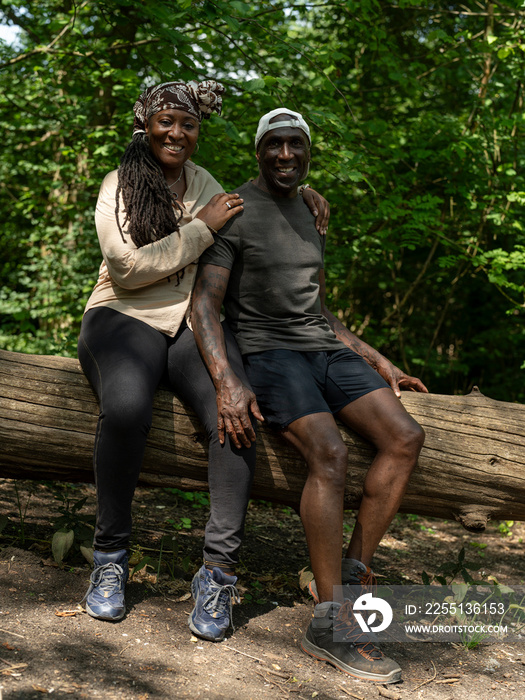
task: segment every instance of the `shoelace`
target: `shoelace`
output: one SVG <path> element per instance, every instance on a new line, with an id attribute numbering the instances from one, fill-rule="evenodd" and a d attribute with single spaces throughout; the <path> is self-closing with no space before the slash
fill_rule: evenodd
<path id="1" fill-rule="evenodd" d="M 371 642 L 367 635 L 362 631 L 354 617 L 352 606 L 352 601 L 347 600 L 341 607 L 335 617 L 333 626 L 334 632 L 344 632 L 344 641 L 352 643 L 357 649 L 362 656 L 372 661 L 380 661 L 383 657 L 383 652 Z"/>
<path id="2" fill-rule="evenodd" d="M 110 591 L 120 586 L 124 571 L 120 565 L 110 562 L 95 569 L 90 576 L 91 590 L 95 587 L 99 587 L 104 592 Z"/>
<path id="3" fill-rule="evenodd" d="M 370 588 L 372 593 L 375 593 L 377 590 L 377 580 L 375 575 L 371 568 L 367 567 L 366 571 L 359 571 L 356 575 L 359 581 L 360 585 L 364 588 Z"/>
<path id="4" fill-rule="evenodd" d="M 222 613 L 228 608 L 230 622 L 232 626 L 232 629 L 235 629 L 233 625 L 233 614 L 232 616 L 233 601 L 238 604 L 241 603 L 239 594 L 234 584 L 219 585 L 214 582 L 214 585 L 217 589 L 208 599 L 203 607 L 209 613 L 216 608 Z"/>

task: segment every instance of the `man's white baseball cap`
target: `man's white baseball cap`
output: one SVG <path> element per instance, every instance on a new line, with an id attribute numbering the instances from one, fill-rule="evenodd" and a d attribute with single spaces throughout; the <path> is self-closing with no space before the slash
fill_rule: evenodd
<path id="1" fill-rule="evenodd" d="M 268 132 L 275 129 L 285 127 L 300 128 L 307 136 L 310 145 L 311 143 L 310 130 L 306 122 L 300 113 L 295 112 L 286 108 L 278 108 L 262 116 L 259 122 L 257 132 L 255 138 L 255 148 L 257 148 L 263 136 Z M 275 117 L 283 114 L 290 115 L 292 119 L 276 121 L 270 124 L 270 120 Z"/>

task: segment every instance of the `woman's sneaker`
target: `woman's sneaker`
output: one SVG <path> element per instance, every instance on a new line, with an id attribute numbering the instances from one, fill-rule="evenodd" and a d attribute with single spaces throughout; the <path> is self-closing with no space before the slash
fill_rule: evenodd
<path id="1" fill-rule="evenodd" d="M 395 661 L 385 656 L 381 650 L 372 643 L 359 627 L 352 613 L 350 600 L 344 604 L 333 602 L 324 602 L 315 606 L 313 618 L 301 643 L 302 650 L 317 659 L 325 661 L 342 671 L 362 680 L 377 681 L 381 683 L 394 683 L 401 680 L 401 669 Z"/>
<path id="2" fill-rule="evenodd" d="M 212 573 L 203 565 L 193 578 L 191 586 L 192 594 L 195 601 L 195 606 L 188 620 L 189 627 L 194 634 L 210 641 L 222 641 L 230 624 L 232 612 L 232 600 L 239 604 L 240 598 L 235 585 L 238 577 L 226 575 L 219 567 L 214 567 Z"/>
<path id="3" fill-rule="evenodd" d="M 123 618 L 126 612 L 124 594 L 125 585 L 129 576 L 127 550 L 123 549 L 113 552 L 94 551 L 94 570 L 90 577 L 90 586 L 84 599 L 86 604 L 85 608 L 89 615 L 95 618 L 112 621 L 117 621 Z"/>

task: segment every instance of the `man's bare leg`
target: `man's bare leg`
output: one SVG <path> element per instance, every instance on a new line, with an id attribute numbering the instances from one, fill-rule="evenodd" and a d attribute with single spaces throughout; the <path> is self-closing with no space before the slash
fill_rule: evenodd
<path id="1" fill-rule="evenodd" d="M 347 449 L 342 440 L 339 430 L 331 413 L 316 413 L 297 419 L 281 432 L 284 438 L 295 447 L 307 463 L 308 475 L 301 498 L 300 511 L 308 545 L 311 564 L 317 587 L 319 602 L 334 601 L 334 586 L 341 587 L 341 553 L 343 538 L 343 505 L 345 481 L 347 469 Z"/>
<path id="2" fill-rule="evenodd" d="M 327 661 L 344 671 L 362 679 L 391 683 L 400 680 L 401 670 L 397 663 L 384 655 L 368 639 L 364 639 L 361 631 L 349 615 L 342 596 L 341 559 L 344 492 L 347 469 L 347 451 L 333 416 L 328 413 L 318 413 L 303 417 L 291 423 L 282 433 L 283 437 L 298 450 L 308 464 L 308 476 L 302 494 L 300 512 L 308 544 L 312 568 L 316 583 L 317 598 L 312 619 L 301 642 L 301 649 L 315 658 Z M 339 629 L 344 628 L 344 637 L 340 641 L 333 638 L 336 621 Z"/>
<path id="3" fill-rule="evenodd" d="M 337 417 L 376 447 L 377 453 L 365 478 L 362 502 L 358 512 L 355 528 L 345 557 L 360 561 L 369 567 L 376 549 L 398 510 L 412 472 L 416 465 L 424 440 L 424 431 L 414 419 L 408 414 L 399 400 L 390 389 L 384 388 L 373 391 L 349 404 L 339 412 Z"/>
<path id="4" fill-rule="evenodd" d="M 313 615 L 301 643 L 302 650 L 317 659 L 327 661 L 343 671 L 364 680 L 373 680 L 385 683 L 397 682 L 401 677 L 401 669 L 395 661 L 387 657 L 365 637 L 344 604 L 342 593 L 341 560 L 344 490 L 347 468 L 347 450 L 332 415 L 328 413 L 317 413 L 294 421 L 282 434 L 297 449 L 308 464 L 308 476 L 301 499 L 301 516 L 308 543 L 311 563 L 317 586 L 317 600 Z M 334 635 L 336 626 L 342 637 L 337 640 Z"/>

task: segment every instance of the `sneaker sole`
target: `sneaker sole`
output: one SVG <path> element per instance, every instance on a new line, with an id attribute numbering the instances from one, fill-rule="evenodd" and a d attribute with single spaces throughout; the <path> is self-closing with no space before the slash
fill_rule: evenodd
<path id="1" fill-rule="evenodd" d="M 332 665 L 338 669 L 358 679 L 378 682 L 388 684 L 399 682 L 401 679 L 401 669 L 394 670 L 387 674 L 375 674 L 353 668 L 330 654 L 329 652 L 314 645 L 305 637 L 304 637 L 300 644 L 301 649 L 307 654 L 319 660 L 324 661 Z"/>
<path id="2" fill-rule="evenodd" d="M 222 635 L 218 637 L 207 636 L 197 629 L 193 623 L 191 616 L 188 621 L 188 625 L 191 631 L 197 636 L 208 641 L 215 642 L 222 642 L 226 635 L 226 630 Z"/>
<path id="3" fill-rule="evenodd" d="M 120 621 L 124 617 L 126 613 L 125 609 L 119 616 L 115 617 L 110 617 L 101 615 L 96 613 L 86 604 L 85 607 L 86 612 L 93 618 L 108 621 Z"/>

